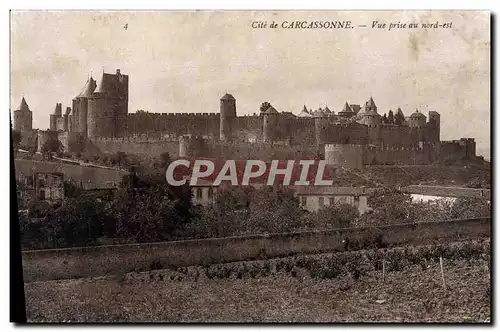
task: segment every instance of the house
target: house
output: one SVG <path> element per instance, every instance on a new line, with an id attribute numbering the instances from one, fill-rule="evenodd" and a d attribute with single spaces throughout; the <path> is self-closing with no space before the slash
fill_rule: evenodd
<path id="1" fill-rule="evenodd" d="M 299 199 L 301 205 L 304 209 L 312 212 L 333 204 L 349 204 L 355 206 L 361 215 L 370 210 L 367 201 L 369 195 L 375 190 L 371 188 L 359 187 L 313 186 L 289 186 L 295 192 L 295 196 Z M 194 205 L 199 204 L 205 206 L 215 202 L 215 198 L 218 191 L 222 190 L 222 186 L 213 186 L 213 182 L 202 179 L 198 179 L 197 185 L 192 186 L 193 192 L 192 200 Z M 251 186 L 257 189 L 262 188 L 263 184 L 258 183 Z"/>
<path id="2" fill-rule="evenodd" d="M 206 206 L 210 204 L 215 202 L 216 192 L 221 188 L 217 186 L 213 186 L 212 181 L 208 181 L 203 179 L 198 179 L 196 186 L 192 186 L 192 195 L 193 193 L 192 199 L 193 205 L 201 205 Z"/>
<path id="3" fill-rule="evenodd" d="M 49 173 L 41 172 L 36 172 L 31 175 L 26 176 L 22 174 L 17 175 L 17 193 L 19 205 L 21 207 L 26 207 L 33 201 L 45 201 L 53 205 L 56 204 L 60 204 L 64 199 L 64 175 L 61 173 L 53 172 Z"/>
<path id="4" fill-rule="evenodd" d="M 335 204 L 349 204 L 355 206 L 358 210 L 360 214 L 362 214 L 370 210 L 367 200 L 369 195 L 373 192 L 374 189 L 362 187 L 347 187 L 325 186 L 294 186 L 295 193 L 299 200 L 302 207 L 309 211 L 317 211 L 323 207 Z"/>

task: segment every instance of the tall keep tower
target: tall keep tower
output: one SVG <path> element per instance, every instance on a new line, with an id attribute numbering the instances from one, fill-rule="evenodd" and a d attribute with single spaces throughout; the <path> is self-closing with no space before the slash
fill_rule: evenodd
<path id="1" fill-rule="evenodd" d="M 234 97 L 230 94 L 226 93 L 220 100 L 220 140 L 223 141 L 228 142 L 232 141 L 232 125 L 233 121 L 236 117 L 236 101 Z"/>
<path id="2" fill-rule="evenodd" d="M 440 141 L 440 115 L 438 112 L 434 111 L 429 111 L 428 135 L 428 140 L 438 142 Z"/>
<path id="3" fill-rule="evenodd" d="M 128 101 L 128 75 L 122 75 L 118 68 L 114 74 L 103 73 L 101 80 L 88 102 L 87 129 L 88 137 L 94 137 L 98 136 L 107 137 L 122 137 L 126 135 L 127 131 Z"/>
<path id="4" fill-rule="evenodd" d="M 19 106 L 14 112 L 14 130 L 22 133 L 24 132 L 28 132 L 32 130 L 32 121 L 33 115 L 24 97 L 23 97 Z"/>

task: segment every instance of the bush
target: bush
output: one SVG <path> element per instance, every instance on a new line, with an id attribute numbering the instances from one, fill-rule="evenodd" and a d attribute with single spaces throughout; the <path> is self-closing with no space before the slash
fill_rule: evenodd
<path id="1" fill-rule="evenodd" d="M 350 276 L 354 279 L 358 279 L 373 272 L 382 270 L 382 261 L 386 262 L 386 271 L 401 271 L 410 266 L 415 265 L 427 266 L 431 261 L 438 265 L 440 255 L 450 263 L 457 260 L 479 259 L 489 261 L 490 256 L 490 241 L 469 241 L 459 243 L 413 247 L 403 247 L 390 249 L 386 251 L 377 249 L 352 252 L 344 252 L 314 255 L 301 255 L 283 258 L 271 259 L 263 261 L 240 262 L 210 265 L 203 268 L 205 275 L 211 279 L 238 278 L 238 279 L 263 277 L 278 273 L 284 273 L 289 274 L 293 277 L 300 277 L 304 273 L 312 278 L 323 279 L 331 279 L 341 276 Z M 179 269 L 179 272 L 187 274 Z"/>

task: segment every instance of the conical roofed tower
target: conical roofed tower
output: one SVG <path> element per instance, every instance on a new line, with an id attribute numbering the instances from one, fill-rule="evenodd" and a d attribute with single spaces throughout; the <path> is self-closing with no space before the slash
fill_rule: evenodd
<path id="1" fill-rule="evenodd" d="M 17 108 L 14 112 L 14 130 L 21 132 L 26 132 L 32 130 L 32 113 L 23 95 L 21 102 Z"/>

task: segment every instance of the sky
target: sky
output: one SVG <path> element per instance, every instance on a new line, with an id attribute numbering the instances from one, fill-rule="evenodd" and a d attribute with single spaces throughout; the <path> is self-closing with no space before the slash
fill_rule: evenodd
<path id="1" fill-rule="evenodd" d="M 258 113 L 261 102 L 268 101 L 279 111 L 288 111 L 298 114 L 304 105 L 314 109 L 327 105 L 332 111 L 339 112 L 345 102 L 362 104 L 372 96 L 381 114 L 401 107 L 406 116 L 417 108 L 425 114 L 432 110 L 441 113 L 441 140 L 475 137 L 479 153 L 489 156 L 490 132 L 490 17 L 488 12 L 458 11 L 431 12 L 323 11 L 127 11 L 13 11 L 11 15 L 11 109 L 17 108 L 23 95 L 33 113 L 33 127 L 43 129 L 49 128 L 49 115 L 59 101 L 65 108 L 81 90 L 90 74 L 99 81 L 103 71 L 113 73 L 119 68 L 122 74 L 129 74 L 129 113 L 139 109 L 161 113 L 190 112 L 219 112 L 219 98 L 228 91 L 236 98 L 238 115 Z M 252 28 L 252 21 L 281 23 L 295 21 L 351 21 L 353 29 L 314 29 Z M 372 28 L 373 21 L 391 23 L 451 23 L 451 28 L 404 28 L 391 30 Z"/>

